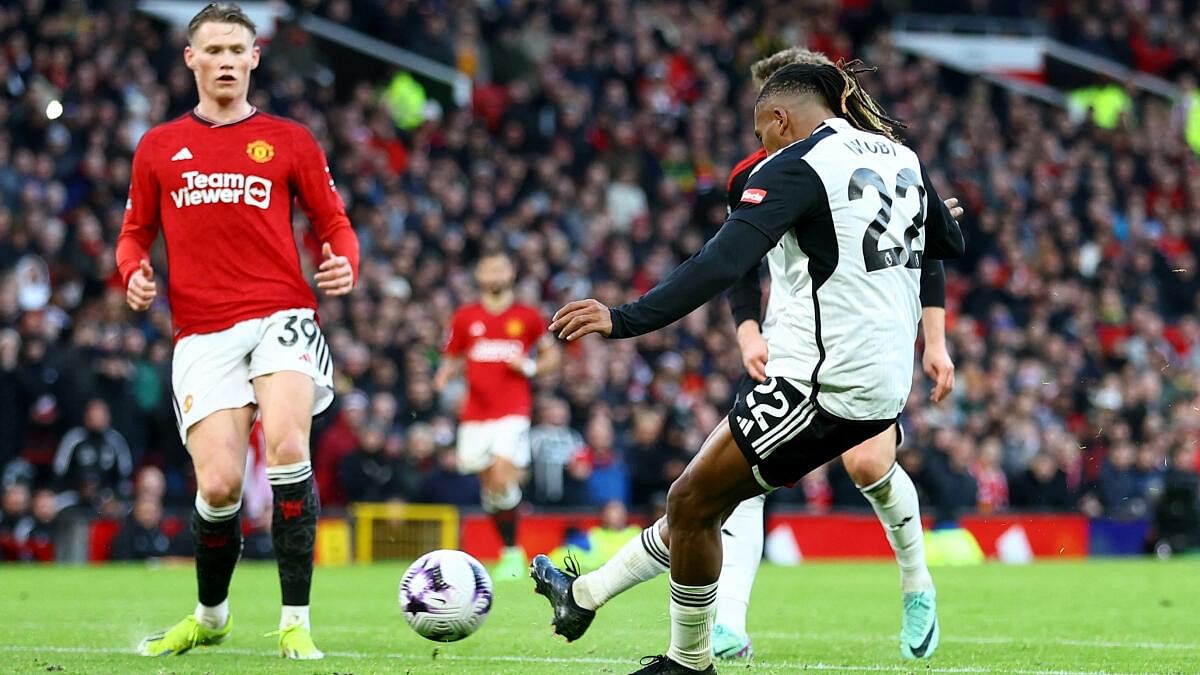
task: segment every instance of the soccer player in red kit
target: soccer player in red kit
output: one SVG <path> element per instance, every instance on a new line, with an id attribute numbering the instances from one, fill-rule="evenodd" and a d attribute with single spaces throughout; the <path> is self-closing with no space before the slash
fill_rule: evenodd
<path id="1" fill-rule="evenodd" d="M 302 275 L 291 223 L 292 200 L 298 199 L 323 243 L 323 259 L 314 280 L 327 297 L 349 294 L 357 277 L 358 243 L 332 181 L 323 152 L 311 134 L 298 123 L 257 111 L 248 101 L 249 74 L 260 63 L 254 24 L 237 5 L 213 2 L 191 19 L 183 58 L 196 79 L 199 101 L 193 112 L 149 130 L 134 154 L 130 193 L 116 254 L 131 309 L 144 312 L 157 297 L 157 282 L 148 250 L 162 229 L 169 268 L 168 296 L 174 321 L 173 398 L 180 434 L 193 459 L 198 488 L 192 520 L 199 602 L 193 613 L 168 630 L 144 638 L 138 652 L 148 656 L 171 655 L 223 641 L 231 629 L 227 590 L 243 544 L 239 518 L 249 433 L 257 412 L 265 434 L 267 474 L 274 497 L 272 532 L 282 594 L 279 646 L 282 657 L 305 659 L 322 658 L 311 637 L 309 604 L 318 503 L 313 484 L 309 450 L 310 419 L 333 402 L 331 354 L 317 323 L 315 295 Z"/>
<path id="2" fill-rule="evenodd" d="M 461 370 L 465 360 L 467 391 L 461 411 L 457 439 L 457 459 L 460 472 L 480 475 L 482 508 L 492 515 L 504 547 L 500 562 L 492 574 L 499 579 L 518 579 L 526 573 L 526 556 L 516 542 L 517 510 L 522 498 L 521 483 L 531 458 L 529 437 L 532 400 L 529 379 L 556 368 L 561 357 L 558 345 L 546 329 L 547 323 L 536 309 L 514 302 L 515 269 L 509 257 L 501 251 L 486 252 L 477 263 L 476 280 L 481 292 L 478 302 L 461 307 L 454 315 L 434 385 L 439 393 Z M 528 355 L 533 347 L 537 348 L 536 360 Z"/>

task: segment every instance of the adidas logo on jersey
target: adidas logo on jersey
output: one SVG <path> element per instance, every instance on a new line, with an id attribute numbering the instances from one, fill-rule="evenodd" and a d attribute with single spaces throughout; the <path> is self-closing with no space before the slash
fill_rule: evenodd
<path id="1" fill-rule="evenodd" d="M 174 162 L 175 161 L 189 160 L 193 159 L 193 156 L 189 149 L 185 146 L 172 156 L 170 161 Z"/>

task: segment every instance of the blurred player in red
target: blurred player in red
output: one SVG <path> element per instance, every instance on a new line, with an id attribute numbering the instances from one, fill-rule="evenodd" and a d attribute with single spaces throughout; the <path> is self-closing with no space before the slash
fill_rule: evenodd
<path id="1" fill-rule="evenodd" d="M 254 24 L 236 4 L 211 3 L 190 20 L 184 58 L 196 81 L 200 103 L 190 113 L 149 130 L 135 151 L 129 199 L 116 253 L 131 309 L 144 312 L 156 300 L 158 287 L 149 249 L 162 230 L 170 273 L 167 294 L 174 321 L 173 400 L 181 437 L 193 459 L 198 487 L 191 527 L 195 543 L 199 603 L 193 613 L 168 630 L 144 638 L 138 652 L 150 656 L 177 654 L 223 641 L 231 629 L 227 589 L 243 543 L 239 518 L 249 433 L 257 412 L 265 435 L 267 474 L 274 496 L 272 534 L 282 593 L 279 645 L 282 657 L 305 659 L 322 658 L 311 637 L 309 604 L 318 503 L 313 484 L 308 442 L 312 417 L 333 402 L 331 353 L 317 323 L 315 296 L 303 274 L 291 224 L 292 202 L 298 200 L 323 243 L 323 259 L 314 278 L 326 297 L 349 294 L 357 276 L 358 244 L 318 143 L 301 124 L 257 111 L 248 101 L 249 74 L 260 63 Z"/>
<path id="2" fill-rule="evenodd" d="M 547 323 L 536 309 L 514 302 L 515 269 L 512 260 L 502 251 L 485 253 L 476 265 L 476 280 L 480 290 L 480 301 L 461 307 L 453 317 L 441 364 L 435 376 L 434 385 L 439 393 L 462 369 L 465 360 L 467 392 L 460 414 L 457 444 L 458 467 L 461 472 L 480 475 L 482 508 L 492 515 L 504 547 L 499 564 L 492 573 L 498 579 L 523 578 L 527 563 L 524 551 L 516 544 L 517 510 L 522 498 L 521 483 L 531 458 L 529 436 L 532 399 L 529 380 L 558 366 L 560 355 L 559 346 L 546 329 Z M 536 346 L 536 358 L 530 356 L 530 350 Z"/>

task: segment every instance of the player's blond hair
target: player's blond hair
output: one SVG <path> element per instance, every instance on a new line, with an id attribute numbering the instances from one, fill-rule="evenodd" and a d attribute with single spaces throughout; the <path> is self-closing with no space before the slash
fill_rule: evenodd
<path id="1" fill-rule="evenodd" d="M 256 25 L 249 17 L 240 6 L 234 3 L 212 2 L 207 5 L 190 20 L 188 26 L 188 38 L 190 42 L 198 29 L 205 23 L 227 23 L 241 25 L 248 29 L 252 38 L 257 36 Z"/>
<path id="2" fill-rule="evenodd" d="M 829 65 L 835 65 L 825 54 L 805 48 L 793 46 L 774 53 L 751 64 L 750 69 L 754 85 L 757 89 L 761 89 L 767 80 L 776 72 L 786 66 L 794 64 Z"/>

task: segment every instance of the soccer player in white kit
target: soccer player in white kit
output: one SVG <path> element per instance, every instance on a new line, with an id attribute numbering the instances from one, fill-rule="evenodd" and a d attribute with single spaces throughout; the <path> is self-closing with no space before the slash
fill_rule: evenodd
<path id="1" fill-rule="evenodd" d="M 641 673 L 715 673 L 710 643 L 722 554 L 720 525 L 738 503 L 791 482 L 865 440 L 892 438 L 911 386 L 916 330 L 921 314 L 919 282 L 923 260 L 957 257 L 964 251 L 963 235 L 913 152 L 893 139 L 894 124 L 857 83 L 854 66 L 795 64 L 780 70 L 766 82 L 755 106 L 755 131 L 769 154 L 747 182 L 738 207 L 706 246 L 638 301 L 611 309 L 592 299 L 569 303 L 557 312 L 550 329 L 569 342 L 594 332 L 610 338 L 630 338 L 669 325 L 727 288 L 767 256 L 775 299 L 769 305 L 767 380 L 739 399 L 670 490 L 666 517 L 648 528 L 597 572 L 581 577 L 557 569 L 545 556 L 535 557 L 531 572 L 537 591 L 551 600 L 556 631 L 572 640 L 583 635 L 602 601 L 669 568 L 671 573 L 671 641 L 667 654 L 644 658 Z"/>

